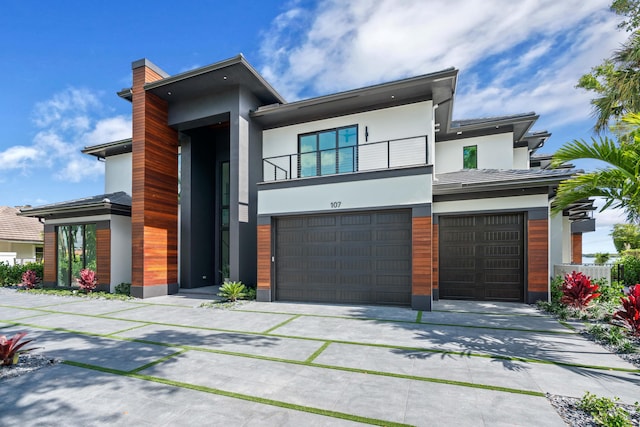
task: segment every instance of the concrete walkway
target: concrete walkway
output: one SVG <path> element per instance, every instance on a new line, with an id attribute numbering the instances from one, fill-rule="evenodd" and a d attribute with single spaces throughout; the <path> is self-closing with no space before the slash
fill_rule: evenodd
<path id="1" fill-rule="evenodd" d="M 0 335 L 26 331 L 43 354 L 65 361 L 29 374 L 0 382 L 0 424 L 28 426 L 98 426 L 102 425 L 181 426 L 211 425 L 232 426 L 334 426 L 358 424 L 436 426 L 560 426 L 565 425 L 545 397 L 545 393 L 580 397 L 587 391 L 633 404 L 640 395 L 640 371 L 626 362 L 527 305 L 439 301 L 432 312 L 417 312 L 406 308 L 251 302 L 229 309 L 200 308 L 200 304 L 211 299 L 209 295 L 198 293 L 123 302 L 26 294 L 0 288 Z"/>

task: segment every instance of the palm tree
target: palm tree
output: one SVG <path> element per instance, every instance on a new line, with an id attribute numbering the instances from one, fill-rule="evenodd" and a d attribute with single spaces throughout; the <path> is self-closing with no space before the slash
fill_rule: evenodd
<path id="1" fill-rule="evenodd" d="M 607 129 L 610 119 L 619 119 L 627 113 L 640 111 L 640 31 L 636 31 L 630 37 L 612 56 L 601 64 L 592 68 L 591 73 L 583 75 L 576 86 L 594 92 L 598 95 L 591 101 L 596 122 L 594 128 L 596 132 L 601 132 Z"/>
<path id="2" fill-rule="evenodd" d="M 628 114 L 622 119 L 625 124 L 631 127 L 630 133 L 616 142 L 607 137 L 593 138 L 590 143 L 580 140 L 575 140 L 562 146 L 553 156 L 552 167 L 558 167 L 564 163 L 582 159 L 600 160 L 608 166 L 588 173 L 579 173 L 570 179 L 560 183 L 552 209 L 554 213 L 560 212 L 574 203 L 589 197 L 601 197 L 605 199 L 605 204 L 601 210 L 609 208 L 620 208 L 626 211 L 629 221 L 640 223 L 640 114 Z"/>

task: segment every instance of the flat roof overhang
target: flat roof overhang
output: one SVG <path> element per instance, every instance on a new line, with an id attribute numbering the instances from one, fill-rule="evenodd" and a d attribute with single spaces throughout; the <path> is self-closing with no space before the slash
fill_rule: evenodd
<path id="1" fill-rule="evenodd" d="M 286 102 L 278 93 L 245 59 L 241 54 L 232 58 L 203 67 L 192 70 L 149 83 L 144 86 L 145 90 L 170 103 L 193 99 L 201 96 L 203 92 L 210 93 L 225 92 L 235 87 L 245 87 L 257 97 L 263 104 L 284 103 Z M 126 95 L 126 88 L 121 96 Z"/>
<path id="2" fill-rule="evenodd" d="M 280 105 L 270 105 L 264 106 L 251 113 L 251 117 L 268 129 L 350 114 L 430 100 L 440 106 L 436 111 L 436 123 L 447 126 L 451 119 L 452 99 L 455 90 L 458 70 L 451 68 L 445 70 L 420 76 L 323 96 Z"/>
<path id="3" fill-rule="evenodd" d="M 82 151 L 82 153 L 91 155 L 95 156 L 99 158 L 105 158 L 110 156 L 128 153 L 132 152 L 132 138 L 121 140 L 97 145 L 85 147 Z"/>

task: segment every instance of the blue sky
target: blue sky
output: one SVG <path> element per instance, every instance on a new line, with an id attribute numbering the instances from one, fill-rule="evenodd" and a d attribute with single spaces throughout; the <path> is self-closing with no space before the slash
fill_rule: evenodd
<path id="1" fill-rule="evenodd" d="M 628 35 L 615 27 L 621 19 L 608 11 L 609 0 L 455 0 L 247 1 L 114 1 L 104 2 L 60 0 L 53 2 L 26 0 L 4 0 L 0 30 L 0 126 L 0 205 L 37 205 L 103 193 L 103 165 L 79 152 L 85 146 L 130 137 L 130 104 L 114 94 L 131 84 L 131 61 L 146 57 L 171 75 L 241 54 L 289 101 L 454 67 L 460 70 L 454 118 L 468 118 L 536 111 L 541 116 L 534 130 L 548 129 L 554 135 L 540 152 L 551 153 L 568 140 L 591 137 L 590 94 L 575 88 L 578 77 L 612 53 Z M 585 235 L 585 252 L 614 250 L 608 233 L 613 223 L 622 221 L 616 211 L 598 214 L 598 232 Z M 598 166 L 587 163 L 578 166 L 588 169 Z"/>

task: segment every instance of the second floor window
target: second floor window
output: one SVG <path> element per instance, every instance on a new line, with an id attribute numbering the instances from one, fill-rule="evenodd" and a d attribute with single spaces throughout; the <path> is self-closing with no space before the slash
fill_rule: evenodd
<path id="1" fill-rule="evenodd" d="M 463 147 L 463 169 L 477 169 L 477 144 L 472 146 L 467 146 Z"/>
<path id="2" fill-rule="evenodd" d="M 357 125 L 343 127 L 299 135 L 298 148 L 299 152 L 298 165 L 299 177 L 307 177 L 352 172 L 356 171 L 357 159 L 358 131 Z"/>

